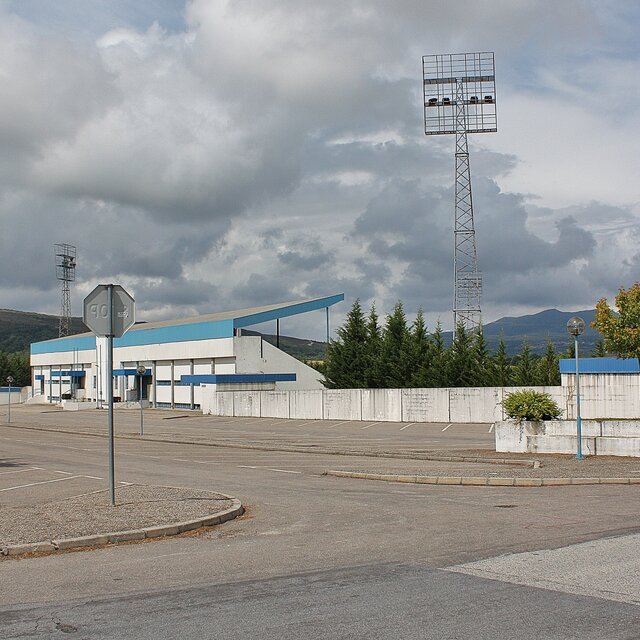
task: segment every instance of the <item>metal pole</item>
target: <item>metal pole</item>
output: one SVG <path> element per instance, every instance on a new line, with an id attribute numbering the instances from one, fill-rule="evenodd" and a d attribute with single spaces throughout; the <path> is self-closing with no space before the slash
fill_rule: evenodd
<path id="1" fill-rule="evenodd" d="M 579 367 L 578 338 L 575 335 L 575 344 L 574 348 L 575 352 L 575 364 L 576 386 L 576 402 L 577 424 L 577 452 L 576 459 L 583 459 L 581 436 L 581 419 L 580 396 Z"/>
<path id="2" fill-rule="evenodd" d="M 107 370 L 106 374 L 107 382 L 108 424 L 109 471 L 109 484 L 111 505 L 115 506 L 114 454 L 114 434 L 113 413 L 114 409 L 113 394 L 113 285 L 108 285 L 107 291 L 108 293 L 108 307 L 110 331 L 107 337 Z"/>
<path id="3" fill-rule="evenodd" d="M 11 421 L 11 382 L 8 382 L 9 387 L 8 404 L 8 423 L 12 422 Z"/>
<path id="4" fill-rule="evenodd" d="M 140 435 L 142 436 L 144 435 L 143 416 L 143 398 L 142 385 L 143 377 L 141 373 L 139 376 L 139 389 L 140 411 Z"/>

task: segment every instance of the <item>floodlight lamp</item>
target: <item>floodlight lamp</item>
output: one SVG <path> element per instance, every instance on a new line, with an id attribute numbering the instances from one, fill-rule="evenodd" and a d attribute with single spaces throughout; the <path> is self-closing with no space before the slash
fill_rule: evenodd
<path id="1" fill-rule="evenodd" d="M 140 375 L 144 375 L 146 372 L 146 367 L 143 365 L 139 365 L 137 368 L 137 373 Z"/>
<path id="2" fill-rule="evenodd" d="M 14 378 L 11 376 L 7 376 L 6 380 L 9 385 L 14 382 Z"/>
<path id="3" fill-rule="evenodd" d="M 570 335 L 577 336 L 581 335 L 584 331 L 586 326 L 584 321 L 581 317 L 577 316 L 572 316 L 567 323 L 567 330 Z"/>

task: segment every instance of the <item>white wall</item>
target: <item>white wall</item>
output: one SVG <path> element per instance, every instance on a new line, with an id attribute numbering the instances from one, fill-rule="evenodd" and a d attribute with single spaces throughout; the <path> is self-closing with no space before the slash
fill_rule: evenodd
<path id="1" fill-rule="evenodd" d="M 533 389 L 549 394 L 563 410 L 563 418 L 570 420 L 574 418 L 573 389 L 560 387 L 489 387 L 481 388 L 374 389 L 322 390 L 311 390 L 260 392 L 260 416 L 281 418 L 412 422 L 492 423 L 506 419 L 500 402 L 510 393 L 523 389 Z M 600 384 L 586 385 L 582 393 L 581 414 L 584 419 L 597 419 L 605 417 L 626 419 L 639 417 L 640 376 L 619 376 L 622 380 L 610 381 L 610 387 Z M 215 414 L 215 402 L 209 399 L 206 403 L 211 409 L 205 412 Z M 241 402 L 242 392 L 236 392 L 235 403 Z M 215 393 L 211 387 L 207 387 L 207 394 Z M 224 411 L 231 411 L 226 403 Z M 216 415 L 232 415 L 227 413 Z"/>

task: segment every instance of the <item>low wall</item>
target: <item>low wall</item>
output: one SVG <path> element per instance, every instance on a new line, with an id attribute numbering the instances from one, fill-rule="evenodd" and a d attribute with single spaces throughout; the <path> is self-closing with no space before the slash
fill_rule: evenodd
<path id="1" fill-rule="evenodd" d="M 554 453 L 575 454 L 577 450 L 577 426 L 575 420 L 556 420 L 540 422 L 524 422 L 517 424 L 513 421 L 503 421 L 495 423 L 496 452 L 533 453 Z M 599 455 L 640 457 L 640 420 L 581 420 L 581 439 L 583 455 Z"/>
<path id="2" fill-rule="evenodd" d="M 204 414 L 223 416 L 242 416 L 322 420 L 359 420 L 373 422 L 418 422 L 491 423 L 505 418 L 501 403 L 504 395 L 519 388 L 438 388 L 416 389 L 367 389 L 260 391 L 221 392 L 203 385 L 201 406 Z M 535 387 L 541 391 L 547 391 L 562 407 L 564 402 L 561 387 Z"/>

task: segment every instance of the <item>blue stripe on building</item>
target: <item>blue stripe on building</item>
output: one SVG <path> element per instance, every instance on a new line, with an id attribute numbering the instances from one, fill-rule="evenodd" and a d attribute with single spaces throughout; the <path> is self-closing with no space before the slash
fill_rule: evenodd
<path id="1" fill-rule="evenodd" d="M 618 358 L 579 358 L 579 373 L 590 374 L 629 374 L 640 373 L 640 364 L 637 358 L 630 358 L 626 359 Z M 575 359 L 560 359 L 560 374 L 575 374 Z"/>
<path id="2" fill-rule="evenodd" d="M 246 383 L 288 382 L 296 382 L 296 373 L 269 373 L 265 374 L 207 374 L 181 375 L 181 382 L 191 384 L 223 384 Z"/>

